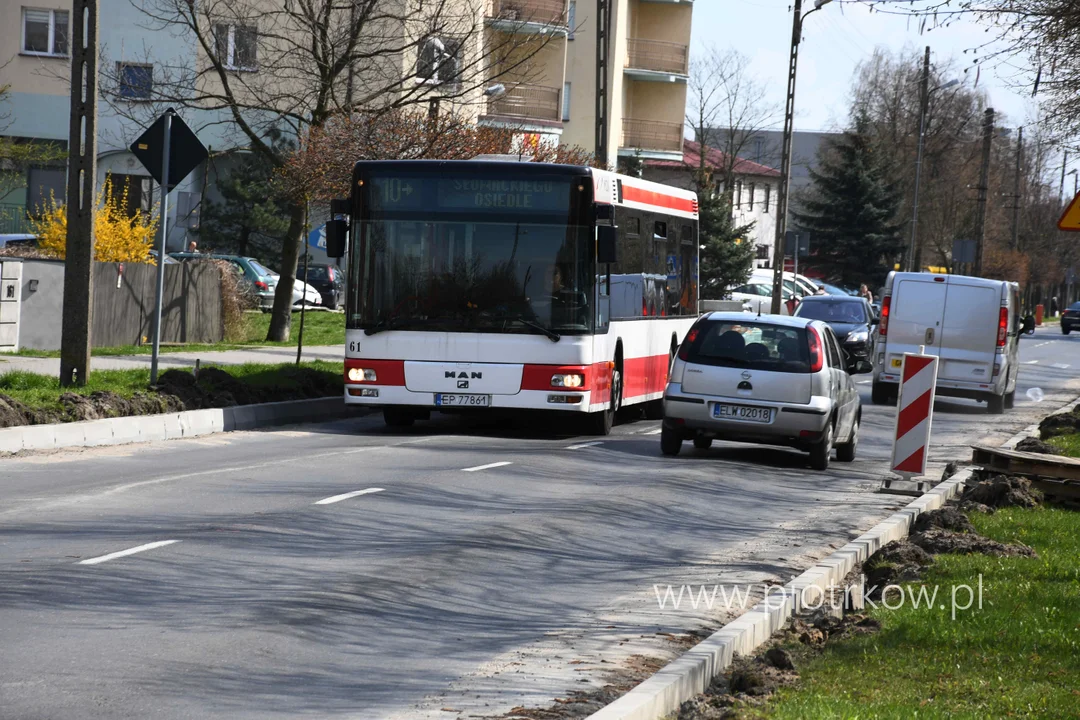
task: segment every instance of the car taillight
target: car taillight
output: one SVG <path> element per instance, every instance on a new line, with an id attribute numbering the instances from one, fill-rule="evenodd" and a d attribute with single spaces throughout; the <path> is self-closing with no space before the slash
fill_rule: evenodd
<path id="1" fill-rule="evenodd" d="M 266 291 L 270 290 L 268 284 L 260 280 L 255 282 L 255 287 L 260 290 Z"/>
<path id="2" fill-rule="evenodd" d="M 882 306 L 878 332 L 880 337 L 887 337 L 888 324 L 891 302 L 891 296 L 885 296 L 882 301 Z"/>
<path id="3" fill-rule="evenodd" d="M 821 338 L 816 329 L 812 327 L 807 327 L 807 334 L 810 356 L 811 372 L 818 372 L 822 370 L 823 366 L 823 348 Z"/>
<path id="4" fill-rule="evenodd" d="M 334 268 L 332 267 L 328 267 L 328 276 L 329 280 L 331 283 L 335 281 L 335 277 Z"/>
<path id="5" fill-rule="evenodd" d="M 688 360 L 690 345 L 696 341 L 700 330 L 694 326 L 688 333 L 678 351 L 678 357 L 684 361 Z"/>
<path id="6" fill-rule="evenodd" d="M 997 347 L 1004 347 L 1006 343 L 1008 328 L 1008 307 L 1001 307 L 999 315 L 999 323 L 997 341 Z"/>

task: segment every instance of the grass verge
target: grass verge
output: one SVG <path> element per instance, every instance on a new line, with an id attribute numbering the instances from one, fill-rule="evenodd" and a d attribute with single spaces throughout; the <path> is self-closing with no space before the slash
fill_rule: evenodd
<path id="1" fill-rule="evenodd" d="M 1080 433 L 1073 433 L 1052 437 L 1046 440 L 1047 443 L 1061 451 L 1061 454 L 1072 457 L 1080 457 Z"/>
<path id="2" fill-rule="evenodd" d="M 883 624 L 881 633 L 851 637 L 826 646 L 819 654 L 801 648 L 800 681 L 796 686 L 782 689 L 763 707 L 740 713 L 745 717 L 786 718 L 883 718 L 1022 717 L 1055 718 L 1076 717 L 1080 702 L 1080 550 L 1080 512 L 1042 506 L 1035 509 L 1007 508 L 988 516 L 976 514 L 971 518 L 977 532 L 1004 543 L 1020 542 L 1036 548 L 1038 558 L 1003 558 L 980 555 L 938 555 L 921 582 L 904 584 L 918 594 L 920 585 L 940 593 L 933 607 L 913 607 L 910 601 L 894 611 L 881 607 L 869 613 Z M 956 611 L 954 619 L 950 606 L 952 587 L 977 587 L 981 576 L 983 605 Z M 961 608 L 966 601 L 967 592 L 961 589 L 956 594 Z"/>
<path id="3" fill-rule="evenodd" d="M 244 325 L 241 337 L 233 342 L 174 344 L 161 345 L 161 353 L 219 351 L 233 349 L 244 349 L 261 346 L 272 347 L 296 347 L 298 342 L 300 319 L 299 311 L 293 313 L 290 340 L 285 342 L 270 342 L 265 340 L 271 317 L 269 313 L 249 312 L 244 314 Z M 305 312 L 303 340 L 305 347 L 320 345 L 342 345 L 345 341 L 344 314 L 322 311 Z M 152 348 L 150 344 L 95 348 L 91 351 L 93 356 L 112 356 L 152 354 Z M 60 357 L 59 351 L 24 350 L 14 354 L 27 357 Z"/>

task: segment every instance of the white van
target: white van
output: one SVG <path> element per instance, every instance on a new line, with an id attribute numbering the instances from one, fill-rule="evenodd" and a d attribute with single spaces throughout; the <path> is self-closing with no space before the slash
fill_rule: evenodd
<path id="1" fill-rule="evenodd" d="M 986 402 L 990 413 L 999 414 L 1013 405 L 1017 381 L 1019 330 L 1019 289 L 1017 283 L 964 276 L 895 272 L 889 274 L 884 290 L 874 365 L 872 397 L 875 405 L 896 402 L 903 353 L 918 353 L 920 346 L 925 346 L 925 353 L 939 356 L 937 395 L 975 399 Z"/>

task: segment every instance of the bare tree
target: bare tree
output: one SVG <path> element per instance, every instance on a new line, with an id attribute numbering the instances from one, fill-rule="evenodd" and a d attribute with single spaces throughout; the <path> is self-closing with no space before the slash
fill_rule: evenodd
<path id="1" fill-rule="evenodd" d="M 336 117 L 356 113 L 380 115 L 425 103 L 436 116 L 442 108 L 474 105 L 483 101 L 483 89 L 493 82 L 526 82 L 542 70 L 537 58 L 554 35 L 484 31 L 485 1 L 477 0 L 202 0 L 134 0 L 151 29 L 181 34 L 195 45 L 195 59 L 155 60 L 152 102 L 138 106 L 143 122 L 169 104 L 213 113 L 239 135 L 239 141 L 280 169 L 289 159 L 266 138 L 273 127 L 301 140 Z M 287 340 L 291 316 L 292 288 L 304 233 L 305 198 L 294 196 L 289 204 L 290 227 L 281 252 L 281 279 L 277 287 L 268 340 Z M 120 90 L 127 81 L 118 67 L 102 63 L 108 69 L 104 84 Z M 540 21 L 552 24 L 564 23 L 564 17 L 530 18 L 517 14 L 507 22 Z M 131 104 L 115 103 L 116 111 L 131 114 Z"/>
<path id="2" fill-rule="evenodd" d="M 712 175 L 712 184 L 722 188 L 730 206 L 735 183 L 736 169 L 748 145 L 759 132 L 775 123 L 779 115 L 779 107 L 764 102 L 764 85 L 749 71 L 749 58 L 734 50 L 722 50 L 713 46 L 692 58 L 689 71 L 686 122 L 694 131 L 695 140 L 701 145 L 699 167 L 695 169 L 703 180 L 707 174 L 706 158 L 710 149 L 721 151 L 720 166 Z"/>

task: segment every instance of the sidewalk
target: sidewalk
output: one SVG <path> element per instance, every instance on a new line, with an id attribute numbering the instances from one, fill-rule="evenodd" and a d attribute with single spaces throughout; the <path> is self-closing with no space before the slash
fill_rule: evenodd
<path id="1" fill-rule="evenodd" d="M 159 356 L 159 368 L 194 367 L 197 359 L 203 364 L 235 365 L 251 363 L 277 364 L 294 362 L 296 358 L 296 347 L 273 346 L 219 351 L 163 353 Z M 60 358 L 39 358 L 0 355 L 0 374 L 14 370 L 19 370 L 48 375 L 59 375 Z M 152 355 L 148 354 L 138 355 L 92 357 L 91 370 L 130 369 L 149 369 Z M 301 361 L 323 360 L 333 362 L 342 362 L 345 354 L 343 345 L 304 347 Z"/>

